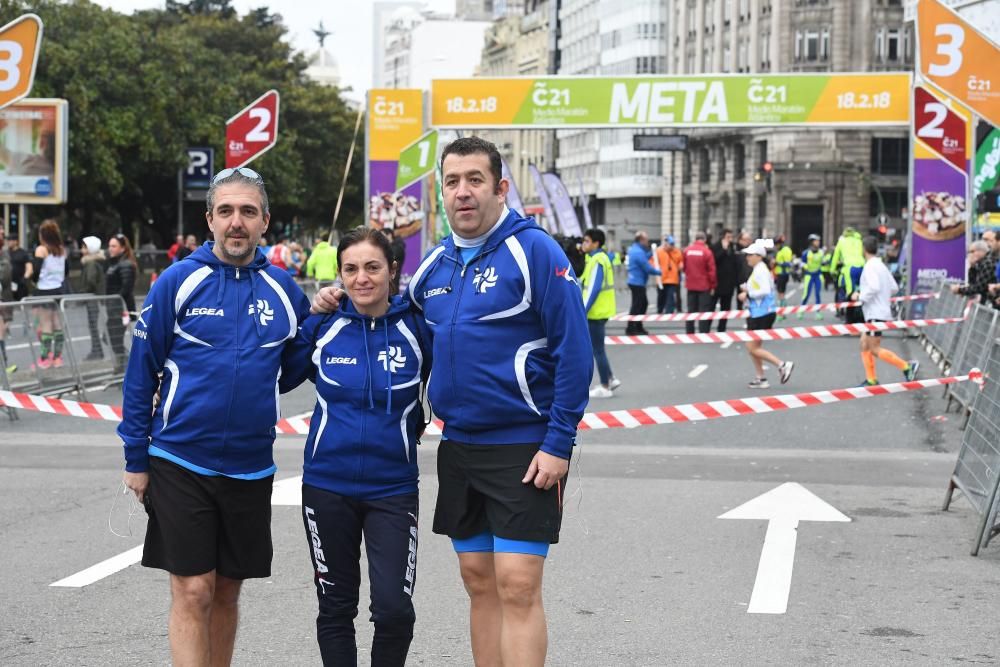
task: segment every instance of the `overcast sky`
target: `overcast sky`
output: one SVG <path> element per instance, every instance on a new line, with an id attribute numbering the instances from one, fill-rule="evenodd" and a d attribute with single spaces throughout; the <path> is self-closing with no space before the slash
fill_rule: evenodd
<path id="1" fill-rule="evenodd" d="M 327 50 L 337 59 L 344 86 L 352 86 L 355 91 L 348 96 L 359 101 L 372 81 L 372 13 L 373 0 L 248 0 L 234 0 L 232 4 L 242 15 L 252 8 L 266 6 L 283 17 L 293 48 L 306 52 L 314 50 L 318 44 L 312 30 L 322 21 L 325 29 L 333 33 L 326 41 Z M 97 4 L 127 13 L 140 9 L 165 7 L 165 0 L 94 0 Z M 454 10 L 454 0 L 426 0 L 427 7 L 437 11 L 450 12 Z"/>

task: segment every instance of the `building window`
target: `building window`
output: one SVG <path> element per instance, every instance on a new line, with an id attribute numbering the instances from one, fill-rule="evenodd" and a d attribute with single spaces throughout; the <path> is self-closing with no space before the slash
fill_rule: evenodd
<path id="1" fill-rule="evenodd" d="M 742 21 L 745 17 L 749 19 L 750 13 L 749 0 L 739 0 L 739 15 Z"/>
<path id="2" fill-rule="evenodd" d="M 683 152 L 682 175 L 682 183 L 692 183 L 692 160 L 690 152 Z"/>
<path id="3" fill-rule="evenodd" d="M 802 31 L 796 31 L 794 48 L 795 60 L 800 61 L 814 62 L 821 59 L 825 60 L 828 56 L 829 46 L 829 31 L 825 29 L 821 32 L 813 29 L 809 29 Z"/>
<path id="4" fill-rule="evenodd" d="M 760 195 L 757 200 L 757 213 L 758 229 L 763 229 L 767 215 L 767 199 L 766 195 Z"/>
<path id="5" fill-rule="evenodd" d="M 768 145 L 766 139 L 761 141 L 756 141 L 755 144 L 757 156 L 757 160 L 758 164 L 762 165 L 768 161 Z"/>
<path id="6" fill-rule="evenodd" d="M 709 182 L 710 178 L 710 160 L 708 148 L 703 148 L 699 150 L 699 181 L 703 183 Z"/>
<path id="7" fill-rule="evenodd" d="M 904 175 L 908 173 L 909 161 L 909 147 L 907 138 L 876 138 L 872 138 L 871 151 L 871 170 L 872 174 L 895 175 Z"/>
<path id="8" fill-rule="evenodd" d="M 761 34 L 760 41 L 760 69 L 764 71 L 769 70 L 770 64 L 770 32 L 765 32 Z"/>
<path id="9" fill-rule="evenodd" d="M 725 181 L 727 168 L 726 155 L 725 148 L 721 145 L 718 149 L 718 168 L 717 179 L 720 183 Z"/>
<path id="10" fill-rule="evenodd" d="M 738 227 L 743 227 L 745 223 L 746 213 L 746 197 L 744 191 L 736 191 L 736 218 Z"/>
<path id="11" fill-rule="evenodd" d="M 885 213 L 892 217 L 901 217 L 901 213 L 907 206 L 908 194 L 906 189 L 890 188 L 880 188 Z M 878 193 L 873 188 L 870 192 L 870 216 L 874 217 L 880 214 Z"/>
<path id="12" fill-rule="evenodd" d="M 726 44 L 723 49 L 722 64 L 722 72 L 727 74 L 730 70 L 731 52 L 730 45 Z"/>
<path id="13" fill-rule="evenodd" d="M 723 17 L 724 25 L 728 26 L 731 24 L 732 14 L 732 4 L 734 0 L 721 0 L 723 4 Z"/>
<path id="14" fill-rule="evenodd" d="M 734 164 L 733 173 L 734 179 L 745 178 L 745 146 L 741 143 L 734 144 Z"/>

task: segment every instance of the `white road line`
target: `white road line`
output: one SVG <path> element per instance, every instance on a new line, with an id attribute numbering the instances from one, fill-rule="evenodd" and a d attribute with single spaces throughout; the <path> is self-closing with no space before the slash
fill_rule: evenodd
<path id="1" fill-rule="evenodd" d="M 51 584 L 50 587 L 81 587 L 89 585 L 129 567 L 141 560 L 144 546 L 140 545 L 81 571 Z"/>
<path id="2" fill-rule="evenodd" d="M 733 341 L 729 340 L 731 341 L 727 341 L 720 346 L 721 349 L 727 349 L 732 345 Z"/>
<path id="3" fill-rule="evenodd" d="M 705 364 L 699 364 L 691 370 L 688 374 L 688 378 L 696 378 L 704 372 L 709 366 Z"/>

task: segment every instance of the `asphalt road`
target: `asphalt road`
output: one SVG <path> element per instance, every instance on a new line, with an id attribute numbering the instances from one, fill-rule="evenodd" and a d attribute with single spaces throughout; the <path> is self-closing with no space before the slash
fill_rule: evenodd
<path id="1" fill-rule="evenodd" d="M 947 513 L 939 510 L 961 440 L 960 416 L 945 413 L 940 388 L 790 411 L 699 423 L 581 432 L 572 466 L 562 538 L 547 560 L 545 593 L 552 665 L 993 664 L 1000 662 L 995 595 L 1000 579 L 1000 542 L 972 557 L 968 556 L 977 517 L 961 497 Z M 81 588 L 53 588 L 48 585 L 141 544 L 145 522 L 141 512 L 131 520 L 132 538 L 114 537 L 107 526 L 120 475 L 121 451 L 111 424 L 21 411 L 17 422 L 0 415 L 0 560 L 6 569 L 1 584 L 0 665 L 113 665 L 168 664 L 166 574 L 135 565 Z M 297 506 L 275 506 L 273 577 L 246 584 L 236 665 L 319 665 L 314 636 L 315 607 L 306 543 Z M 752 369 L 744 348 L 735 344 L 723 350 L 719 345 L 609 347 L 612 365 L 623 383 L 614 398 L 593 403 L 590 410 L 629 408 L 748 396 Z M 851 522 L 800 522 L 786 613 L 747 613 L 768 522 L 761 520 L 720 520 L 718 516 L 787 482 L 796 482 L 850 518 Z M 465 598 L 450 543 L 422 527 L 416 600 L 418 618 L 410 665 L 470 665 Z M 767 343 L 768 348 L 797 363 L 791 382 L 757 395 L 851 387 L 863 379 L 856 338 Z M 430 521 L 436 489 L 435 440 L 426 438 L 420 453 L 422 522 Z M 299 475 L 303 437 L 286 436 L 275 445 L 280 479 Z M 921 377 L 938 375 L 916 342 L 893 334 L 884 344 L 925 364 Z M 310 389 L 302 387 L 284 400 L 285 415 L 311 410 Z M 357 624 L 360 646 L 370 646 L 371 630 L 364 609 Z M 128 525 L 127 507 L 120 501 L 110 518 L 120 532 Z M 95 402 L 120 403 L 120 392 L 92 393 Z M 898 380 L 898 371 L 880 366 L 883 382 Z"/>

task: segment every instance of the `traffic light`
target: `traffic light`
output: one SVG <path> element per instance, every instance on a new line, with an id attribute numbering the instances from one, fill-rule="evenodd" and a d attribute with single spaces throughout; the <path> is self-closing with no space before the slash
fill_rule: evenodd
<path id="1" fill-rule="evenodd" d="M 771 193 L 771 177 L 773 170 L 773 164 L 769 161 L 761 164 L 754 174 L 753 179 L 754 179 L 755 193 L 759 195 L 765 192 Z"/>

